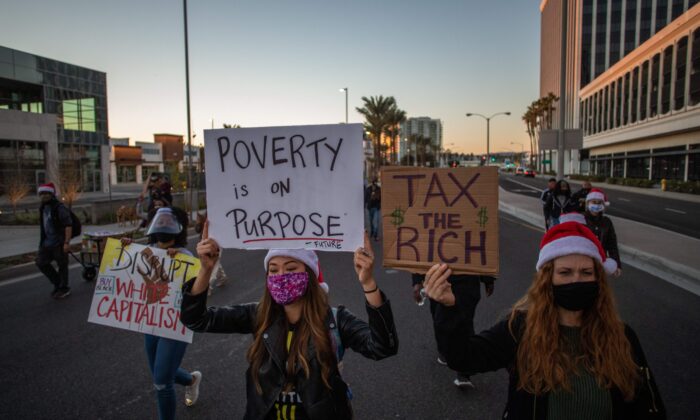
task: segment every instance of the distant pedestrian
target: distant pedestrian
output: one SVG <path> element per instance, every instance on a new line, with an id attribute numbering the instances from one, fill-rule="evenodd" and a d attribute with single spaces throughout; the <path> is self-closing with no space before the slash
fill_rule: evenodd
<path id="1" fill-rule="evenodd" d="M 572 200 L 570 186 L 568 182 L 564 180 L 559 180 L 556 185 L 552 193 L 548 197 L 546 205 L 549 212 L 549 228 L 550 228 L 560 223 L 559 218 L 561 214 L 577 211 L 578 205 Z"/>
<path id="2" fill-rule="evenodd" d="M 369 212 L 370 228 L 370 237 L 376 241 L 378 241 L 378 237 L 381 203 L 381 189 L 378 183 L 378 178 L 374 177 L 371 184 L 366 188 L 365 195 L 365 204 Z"/>
<path id="3" fill-rule="evenodd" d="M 175 418 L 176 408 L 176 397 L 174 383 L 185 386 L 185 404 L 190 407 L 197 402 L 202 376 L 200 371 L 189 372 L 180 367 L 189 343 L 149 334 L 145 334 L 145 348 L 156 392 L 159 420 L 169 420 Z M 148 229 L 149 246 L 167 250 L 169 256 L 174 257 L 179 252 L 192 257 L 191 252 L 185 248 L 186 244 L 178 243 L 178 238 L 183 229 L 179 219 L 172 208 L 163 207 L 158 209 Z M 150 287 L 151 293 L 146 293 L 146 304 L 159 300 L 158 296 L 151 296 L 158 291 L 157 283 Z M 131 238 L 122 238 L 122 244 L 126 246 L 132 243 Z M 155 258 L 153 265 L 159 264 L 159 260 Z M 153 268 L 156 273 L 160 270 Z"/>
<path id="4" fill-rule="evenodd" d="M 474 317 L 476 308 L 481 297 L 480 286 L 484 284 L 486 296 L 489 297 L 493 294 L 495 286 L 495 278 L 490 276 L 472 275 L 454 275 L 449 277 L 448 281 L 455 296 L 459 296 L 456 300 L 456 305 L 448 306 L 429 298 L 430 309 L 438 352 L 437 363 L 441 365 L 447 365 L 445 355 L 449 344 L 445 339 L 444 331 L 449 331 L 469 336 L 474 334 Z M 412 277 L 414 300 L 420 304 L 425 298 L 422 292 L 425 275 L 413 273 Z M 475 388 L 471 379 L 472 371 L 457 372 L 457 378 L 452 382 L 457 386 Z"/>
<path id="5" fill-rule="evenodd" d="M 542 191 L 540 198 L 542 204 L 545 221 L 546 226 L 547 230 L 549 227 L 551 210 L 548 206 L 548 201 L 554 190 L 557 182 L 555 178 L 550 178 L 548 181 L 547 188 Z"/>
<path id="6" fill-rule="evenodd" d="M 622 274 L 622 267 L 615 230 L 612 220 L 604 214 L 605 208 L 609 203 L 605 194 L 601 189 L 593 188 L 586 197 L 586 211 L 585 216 L 586 220 L 586 224 L 596 236 L 602 245 L 608 257 L 611 258 L 617 262 L 617 269 L 613 274 L 616 278 Z"/>
<path id="7" fill-rule="evenodd" d="M 57 299 L 62 299 L 70 295 L 68 264 L 68 256 L 73 229 L 72 218 L 69 210 L 56 197 L 56 190 L 53 183 L 48 183 L 39 186 L 38 191 L 41 201 L 39 212 L 40 228 L 40 244 L 35 264 L 54 286 L 50 297 Z M 58 266 L 58 271 L 51 265 L 54 260 Z"/>
<path id="8" fill-rule="evenodd" d="M 339 367 L 344 350 L 349 348 L 369 359 L 378 360 L 395 355 L 398 349 L 398 340 L 389 301 L 374 280 L 374 257 L 368 236 L 365 236 L 365 245 L 354 253 L 354 265 L 357 281 L 363 290 L 368 321 L 364 321 L 341 306 L 336 308 L 329 305 L 328 296 L 319 283 L 321 273 L 317 255 L 314 251 L 301 249 L 271 249 L 263 261 L 266 285 L 259 303 L 253 303 L 215 307 L 207 306 L 207 290 L 212 271 L 220 254 L 220 247 L 208 234 L 208 222 L 204 223 L 202 241 L 196 246 L 202 266 L 195 280 L 186 282 L 183 292 L 181 319 L 186 326 L 196 332 L 252 334 L 252 343 L 247 353 L 249 365 L 246 373 L 247 403 L 244 419 L 261 420 L 271 419 L 344 420 L 353 418 L 350 390 L 341 375 Z M 377 395 L 376 404 L 382 403 L 381 395 Z"/>
<path id="9" fill-rule="evenodd" d="M 616 263 L 606 257 L 599 242 L 589 229 L 577 222 L 565 222 L 546 231 L 541 243 L 535 278 L 527 293 L 511 308 L 509 316 L 478 335 L 463 335 L 455 329 L 442 332 L 448 343 L 446 356 L 449 368 L 459 371 L 485 372 L 507 369 L 509 381 L 506 406 L 502 417 L 509 419 L 642 419 L 666 419 L 666 411 L 637 334 L 620 320 L 607 274 L 615 269 Z M 451 290 L 448 280 L 452 272 L 446 264 L 432 266 L 426 275 L 425 290 L 429 297 L 448 306 L 454 305 L 460 298 Z"/>
<path id="10" fill-rule="evenodd" d="M 592 185 L 590 181 L 586 180 L 582 182 L 582 188 L 572 195 L 572 200 L 576 203 L 578 212 L 583 213 L 586 211 L 586 198 L 588 194 L 592 189 Z"/>

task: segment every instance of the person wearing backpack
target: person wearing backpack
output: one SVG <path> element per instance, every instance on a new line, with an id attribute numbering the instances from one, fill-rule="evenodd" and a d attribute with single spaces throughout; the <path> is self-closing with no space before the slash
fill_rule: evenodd
<path id="1" fill-rule="evenodd" d="M 365 296 L 368 322 L 362 320 L 343 307 L 330 308 L 327 295 L 319 284 L 320 266 L 315 251 L 300 249 L 271 249 L 265 258 L 266 287 L 260 302 L 246 304 L 207 308 L 207 292 L 209 280 L 220 254 L 219 244 L 208 236 L 209 223 L 205 222 L 201 240 L 197 247 L 201 268 L 195 280 L 185 283 L 181 308 L 181 321 L 194 332 L 233 333 L 253 334 L 253 341 L 246 355 L 249 365 L 246 373 L 247 401 L 244 419 L 253 420 L 282 419 L 326 419 L 343 420 L 353 418 L 349 388 L 342 378 L 338 364 L 343 350 L 349 348 L 371 359 L 378 360 L 395 355 L 398 350 L 398 340 L 389 301 L 377 285 L 373 276 L 374 258 L 369 239 L 365 234 L 365 246 L 354 253 L 354 267 Z"/>
<path id="2" fill-rule="evenodd" d="M 35 263 L 39 269 L 50 281 L 54 286 L 51 296 L 55 299 L 62 299 L 70 295 L 68 268 L 68 254 L 70 250 L 70 240 L 79 234 L 80 229 L 79 222 L 67 207 L 56 199 L 56 190 L 53 183 L 39 185 L 38 191 L 41 201 L 39 212 L 40 228 L 40 243 Z M 58 271 L 51 265 L 54 260 L 58 266 Z M 75 222 L 79 224 L 73 229 Z"/>

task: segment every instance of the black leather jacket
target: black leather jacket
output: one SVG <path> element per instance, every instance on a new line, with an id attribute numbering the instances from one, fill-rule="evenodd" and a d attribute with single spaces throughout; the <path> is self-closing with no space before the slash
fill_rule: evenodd
<path id="1" fill-rule="evenodd" d="M 548 402 L 548 394 L 535 396 L 517 387 L 519 379 L 516 358 L 518 347 L 525 326 L 525 317 L 523 313 L 514 319 L 512 332 L 506 318 L 492 327 L 476 335 L 466 336 L 446 331 L 442 332 L 450 342 L 446 356 L 449 368 L 459 371 L 481 372 L 494 371 L 505 368 L 509 371 L 508 399 L 502 418 L 510 420 L 517 419 L 547 420 Z M 635 333 L 629 326 L 625 325 L 625 334 L 630 343 L 633 359 L 639 368 L 641 380 L 637 388 L 637 392 L 632 401 L 625 401 L 620 391 L 615 388 L 610 390 L 612 405 L 611 419 L 620 420 L 666 419 L 666 411 L 655 382 L 650 370 L 640 343 Z"/>
<path id="2" fill-rule="evenodd" d="M 371 359 L 378 360 L 397 354 L 398 341 L 389 300 L 382 294 L 383 304 L 377 309 L 367 304 L 368 323 L 358 318 L 342 306 L 337 309 L 337 326 L 344 349 L 349 348 Z M 264 341 L 269 357 L 260 367 L 259 378 L 262 394 L 257 393 L 249 368 L 246 373 L 247 402 L 245 419 L 254 420 L 265 419 L 286 382 L 286 362 L 285 339 L 287 332 L 286 320 L 282 314 L 263 334 Z M 295 390 L 301 397 L 305 411 L 310 419 L 351 419 L 353 415 L 347 392 L 348 388 L 337 369 L 333 366 L 329 379 L 331 389 L 326 388 L 321 377 L 321 366 L 315 356 L 315 351 L 311 342 L 308 351 L 310 377 L 306 378 L 301 367 L 296 371 Z M 196 332 L 235 333 L 254 334 L 256 325 L 257 303 L 206 308 L 207 292 L 196 295 L 189 293 L 194 282 L 188 282 L 184 287 L 181 308 L 181 320 L 187 327 Z M 330 331 L 335 320 L 329 307 L 326 323 Z"/>
<path id="3" fill-rule="evenodd" d="M 586 211 L 585 216 L 587 225 L 598 239 L 606 252 L 607 257 L 611 258 L 617 262 L 619 268 L 621 269 L 622 267 L 615 230 L 612 221 L 607 217 L 603 215 L 594 215 Z"/>

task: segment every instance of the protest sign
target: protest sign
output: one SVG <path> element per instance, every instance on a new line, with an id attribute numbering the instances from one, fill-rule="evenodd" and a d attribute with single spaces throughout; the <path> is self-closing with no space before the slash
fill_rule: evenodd
<path id="1" fill-rule="evenodd" d="M 222 247 L 251 249 L 268 248 L 299 248 L 334 251 L 353 251 L 362 245 L 364 228 L 362 124 L 340 124 L 331 125 L 223 129 L 205 130 L 205 148 L 208 216 L 210 225 L 209 233 Z"/>
<path id="2" fill-rule="evenodd" d="M 165 250 L 134 244 L 124 247 L 118 239 L 109 238 L 106 244 L 96 284 L 88 321 L 94 323 L 145 333 L 191 343 L 193 333 L 180 322 L 180 308 L 183 282 L 196 276 L 200 268 L 200 260 L 181 253 L 170 259 Z"/>
<path id="3" fill-rule="evenodd" d="M 416 273 L 425 273 L 434 263 L 449 263 L 454 273 L 465 274 L 497 275 L 499 269 L 498 246 L 498 175 L 496 167 L 462 168 L 445 168 L 383 167 L 382 172 L 382 213 L 384 266 L 403 269 Z"/>

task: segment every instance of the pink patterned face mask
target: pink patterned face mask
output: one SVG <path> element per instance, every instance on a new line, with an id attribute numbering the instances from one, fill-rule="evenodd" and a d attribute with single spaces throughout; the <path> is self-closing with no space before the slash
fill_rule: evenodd
<path id="1" fill-rule="evenodd" d="M 267 287 L 274 301 L 281 305 L 287 305 L 294 302 L 304 295 L 309 281 L 309 276 L 307 272 L 296 272 L 294 273 L 290 273 L 271 275 L 267 276 Z"/>

